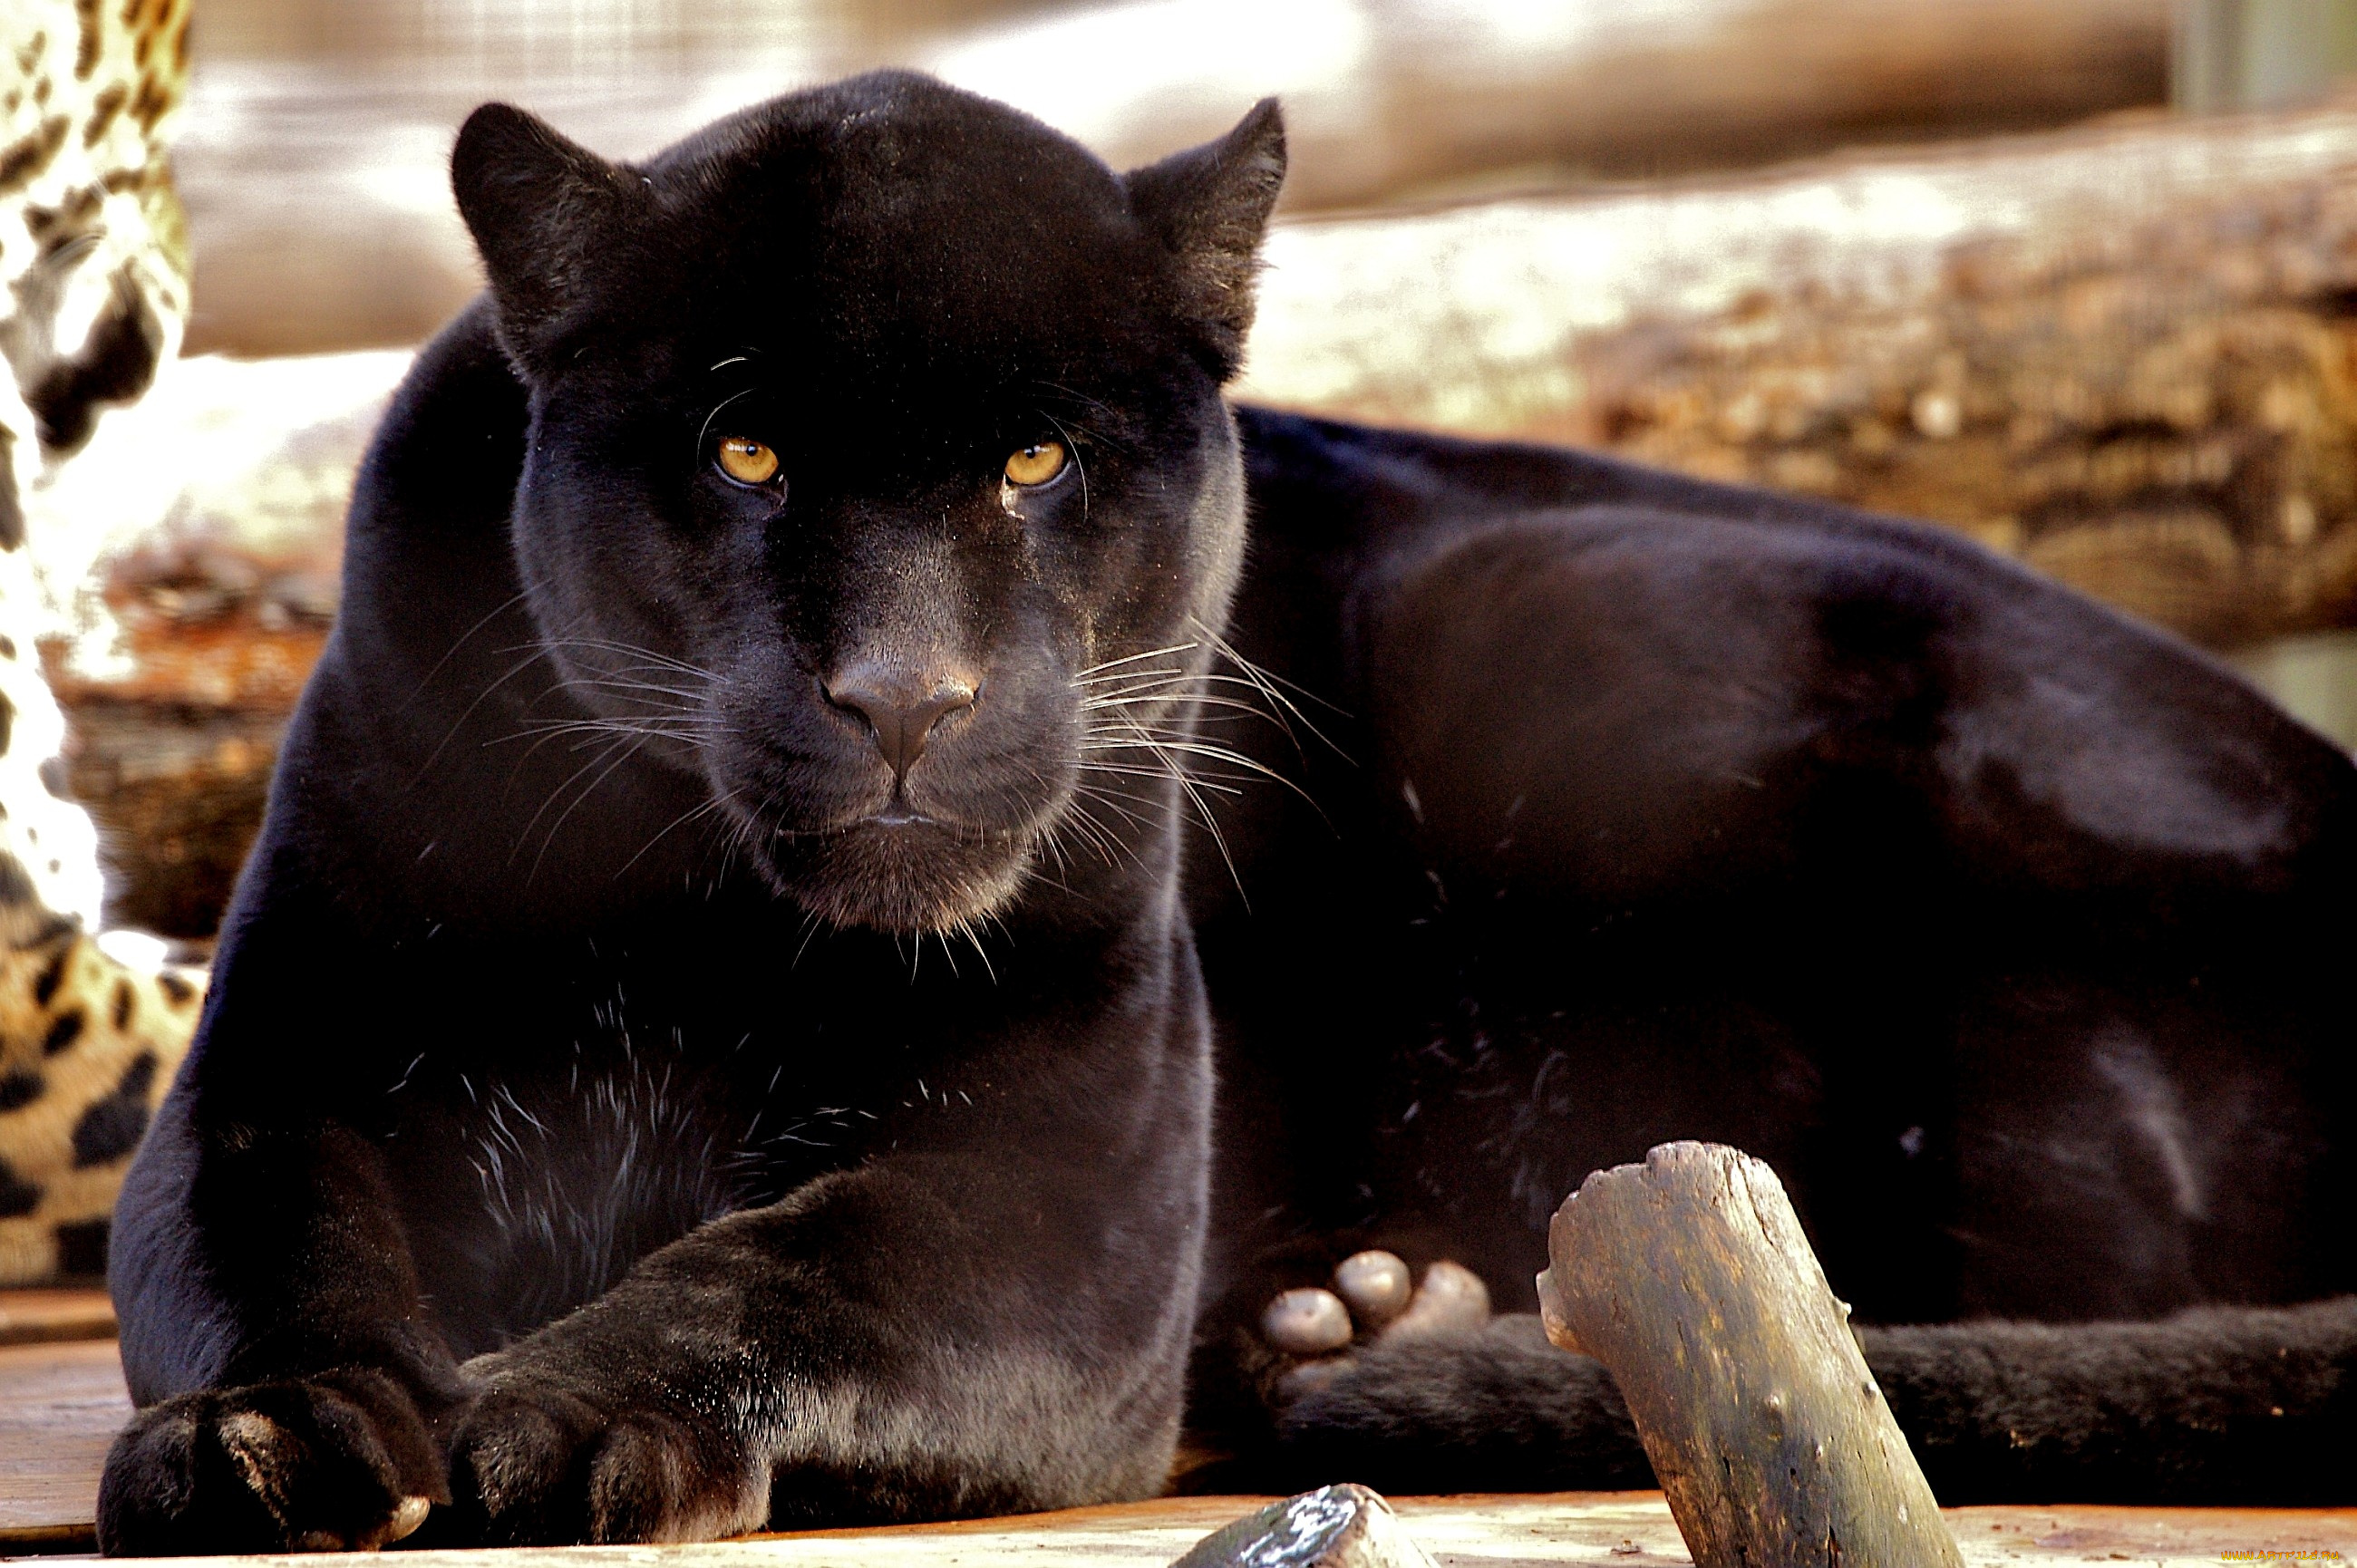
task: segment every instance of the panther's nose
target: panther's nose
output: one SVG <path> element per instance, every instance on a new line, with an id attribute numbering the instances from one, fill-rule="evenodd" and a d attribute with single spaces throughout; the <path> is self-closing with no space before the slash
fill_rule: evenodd
<path id="1" fill-rule="evenodd" d="M 922 754 L 932 730 L 945 718 L 974 704 L 976 687 L 962 678 L 935 670 L 922 671 L 864 660 L 828 679 L 822 686 L 829 702 L 865 717 L 883 755 L 898 779 L 902 779 Z"/>

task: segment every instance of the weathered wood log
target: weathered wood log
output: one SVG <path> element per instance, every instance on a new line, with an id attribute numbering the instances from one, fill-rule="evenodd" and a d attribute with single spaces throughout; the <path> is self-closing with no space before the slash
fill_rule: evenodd
<path id="1" fill-rule="evenodd" d="M 1538 1280 L 1544 1320 L 1553 1342 L 1602 1361 L 1620 1391 L 1699 1568 L 1758 1564 L 1915 1568 L 1962 1563 L 1932 1495 L 1884 1401 L 1777 1176 L 1761 1162 L 1721 1145 L 1677 1142 L 1651 1150 L 1644 1163 L 1592 1174 L 1555 1214 L 1549 1233 L 1550 1268 Z"/>
<path id="2" fill-rule="evenodd" d="M 1765 177 L 1283 227 L 1272 237 L 1244 394 L 1324 413 L 1487 435 L 1576 441 L 1712 478 L 1747 480 L 1947 523 L 2113 603 L 2218 647 L 2357 619 L 2357 113 L 2346 108 L 2233 120 L 2171 120 L 1802 166 Z"/>

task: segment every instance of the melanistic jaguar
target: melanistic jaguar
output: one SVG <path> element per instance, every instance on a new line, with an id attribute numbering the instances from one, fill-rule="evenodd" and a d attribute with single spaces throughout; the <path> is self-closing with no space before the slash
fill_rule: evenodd
<path id="1" fill-rule="evenodd" d="M 1681 1136 L 1738 1144 L 1782 1173 L 1838 1289 L 1870 1323 L 1868 1357 L 1945 1498 L 2349 1498 L 2357 1407 L 2350 1009 L 2357 768 L 2205 658 L 1941 532 L 1577 454 L 1331 424 L 1223 403 L 1251 326 L 1255 252 L 1284 171 L 1274 103 L 1217 142 L 1123 176 L 1025 115 L 911 74 L 883 73 L 761 104 L 637 166 L 606 162 L 513 108 L 479 110 L 457 139 L 453 181 L 491 285 L 418 360 L 366 460 L 351 510 L 342 617 L 291 730 L 194 1047 L 124 1193 L 112 1266 L 136 1418 L 109 1458 L 99 1529 L 117 1553 L 447 1542 L 676 1540 L 783 1524 L 920 1519 L 1143 1497 L 1181 1480 L 1264 1487 L 1339 1477 L 1425 1489 L 1643 1483 L 1645 1463 L 1598 1367 L 1544 1347 L 1528 1315 L 1547 1214 L 1586 1173 Z M 1264 1306 L 1370 1246 L 1437 1269 L 1406 1333 L 1342 1317 L 1336 1357 L 1303 1362 L 1261 1337 Z"/>

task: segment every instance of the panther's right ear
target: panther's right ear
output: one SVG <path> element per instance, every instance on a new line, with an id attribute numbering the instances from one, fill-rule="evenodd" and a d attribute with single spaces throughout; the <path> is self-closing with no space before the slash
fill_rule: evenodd
<path id="1" fill-rule="evenodd" d="M 1126 174 L 1125 180 L 1133 213 L 1144 230 L 1167 248 L 1175 262 L 1180 314 L 1194 327 L 1223 381 L 1239 369 L 1254 315 L 1259 248 L 1286 174 L 1286 150 L 1282 114 L 1275 98 L 1261 100 L 1224 137 Z"/>
<path id="2" fill-rule="evenodd" d="M 598 157 L 523 110 L 495 102 L 476 109 L 460 128 L 450 164 L 457 206 L 482 258 L 497 308 L 500 338 L 508 354 L 528 376 L 543 372 L 570 314 L 584 303 L 597 262 L 616 253 L 651 208 L 644 177 Z"/>

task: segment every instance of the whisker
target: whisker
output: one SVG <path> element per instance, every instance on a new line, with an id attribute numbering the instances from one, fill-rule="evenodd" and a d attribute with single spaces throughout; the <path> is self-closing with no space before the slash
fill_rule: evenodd
<path id="1" fill-rule="evenodd" d="M 564 793 L 577 780 L 617 753 L 633 751 L 642 741 L 633 743 L 627 737 L 616 737 L 597 756 L 583 765 L 553 789 L 520 832 L 517 843 L 510 857 L 511 863 L 522 849 L 541 819 Z M 601 773 L 591 784 L 591 789 L 606 776 Z M 535 874 L 540 861 L 536 856 L 533 868 Z M 542 854 L 544 854 L 548 841 L 544 841 Z M 570 814 L 571 807 L 567 807 L 566 815 Z"/>
<path id="2" fill-rule="evenodd" d="M 414 703 L 417 698 L 466 644 L 500 616 L 524 600 L 528 596 L 529 589 L 521 590 L 484 616 L 457 639 L 419 682 L 404 703 Z"/>
<path id="3" fill-rule="evenodd" d="M 544 650 L 535 648 L 505 673 L 485 686 L 460 714 L 412 778 L 408 788 L 414 789 L 421 783 L 439 757 L 484 703 L 500 688 L 546 655 Z"/>
<path id="4" fill-rule="evenodd" d="M 1098 672 L 1146 659 L 1190 651 L 1200 645 L 1195 642 L 1172 645 L 1092 664 L 1074 672 L 1076 681 L 1093 675 Z"/>
<path id="5" fill-rule="evenodd" d="M 651 838 L 614 874 L 614 880 L 618 880 L 674 830 L 724 806 L 727 797 L 716 794 L 700 805 L 682 813 Z"/>
<path id="6" fill-rule="evenodd" d="M 1086 521 L 1089 514 L 1089 490 L 1085 466 L 1082 459 L 1079 444 L 1075 442 L 1066 426 L 1043 410 L 1041 414 L 1055 425 L 1075 467 L 1082 489 L 1082 521 Z"/>
<path id="7" fill-rule="evenodd" d="M 574 648 L 632 655 L 648 660 L 660 666 L 694 675 L 707 682 L 717 678 L 713 673 L 691 662 L 644 646 L 609 639 L 573 637 L 538 639 L 541 646 L 549 649 Z"/>
<path id="8" fill-rule="evenodd" d="M 580 791 L 551 827 L 526 878 L 528 884 L 534 877 L 546 854 L 570 816 L 608 777 L 632 758 L 646 742 L 642 738 L 634 742 L 601 771 Z"/>
<path id="9" fill-rule="evenodd" d="M 733 394 L 715 406 L 706 415 L 695 442 L 694 456 L 701 456 L 713 422 L 722 411 L 735 402 L 748 395 L 759 389 L 755 387 L 748 387 Z"/>
<path id="10" fill-rule="evenodd" d="M 1185 773 L 1173 763 L 1161 768 L 1128 768 L 1097 762 L 1084 762 L 1077 765 L 1082 770 L 1105 773 L 1126 778 L 1169 780 L 1185 779 Z M 1199 779 L 1194 781 L 1201 787 L 1224 795 L 1242 796 L 1243 790 L 1233 784 L 1208 779 Z"/>
<path id="11" fill-rule="evenodd" d="M 1277 689 L 1281 679 L 1242 655 L 1216 631 L 1191 615 L 1189 619 L 1215 652 L 1229 660 L 1247 679 L 1346 762 L 1351 761 L 1347 753 L 1311 721 L 1297 703 Z M 1326 707 L 1340 716 L 1349 716 L 1338 706 L 1291 682 L 1282 682 L 1303 696 Z"/>

